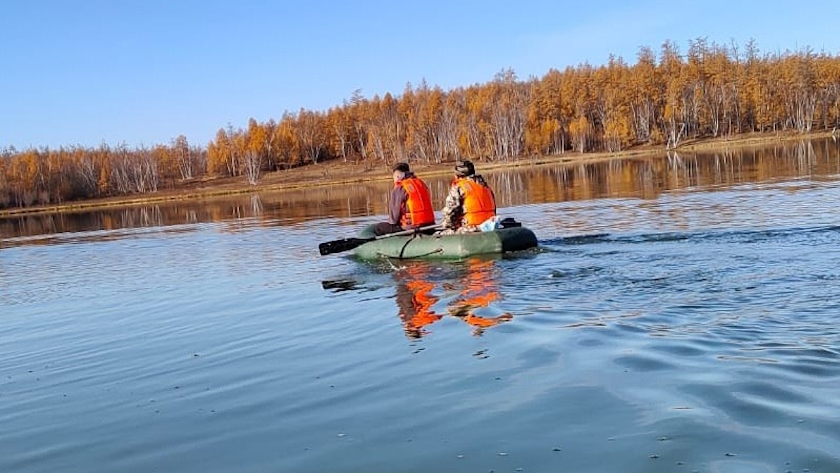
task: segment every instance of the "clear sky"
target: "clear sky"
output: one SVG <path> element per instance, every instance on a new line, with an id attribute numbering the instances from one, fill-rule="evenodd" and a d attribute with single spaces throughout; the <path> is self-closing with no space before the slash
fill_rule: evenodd
<path id="1" fill-rule="evenodd" d="M 803 50 L 840 55 L 840 0 L 814 0 L 807 2 L 718 0 L 696 1 L 664 0 L 536 1 L 467 0 L 386 1 L 318 0 L 3 0 L 0 4 L 0 148 L 114 145 L 124 143 L 131 147 L 160 145 L 183 133 L 192 144 L 206 145 L 222 127 L 245 128 L 250 117 L 262 122 L 302 109 L 324 111 L 349 99 L 357 88 L 367 98 L 388 92 L 399 96 L 410 82 L 414 87 L 422 81 L 447 89 L 490 81 L 501 69 L 512 68 L 521 80 L 585 62 L 598 66 L 607 62 L 611 53 L 634 65 L 639 47 L 650 46 L 657 54 L 663 41 L 672 40 L 686 53 L 689 41 L 704 37 L 708 42 L 745 44 L 755 38 L 761 53 Z"/>

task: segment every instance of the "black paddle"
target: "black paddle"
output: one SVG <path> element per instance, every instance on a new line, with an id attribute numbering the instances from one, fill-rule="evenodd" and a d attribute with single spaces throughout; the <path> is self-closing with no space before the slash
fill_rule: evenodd
<path id="1" fill-rule="evenodd" d="M 402 236 L 442 228 L 436 224 L 431 226 L 421 227 L 413 229 L 381 235 L 369 238 L 349 238 L 327 242 L 319 244 L 319 251 L 321 255 L 326 255 L 351 250 L 365 243 L 372 241 L 395 236 Z"/>

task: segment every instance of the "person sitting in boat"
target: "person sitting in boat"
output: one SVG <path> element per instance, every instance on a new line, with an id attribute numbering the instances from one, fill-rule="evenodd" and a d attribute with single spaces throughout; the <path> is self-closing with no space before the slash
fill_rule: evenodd
<path id="1" fill-rule="evenodd" d="M 391 192 L 389 202 L 389 221 L 377 224 L 374 229 L 375 235 L 381 235 L 419 228 L 425 226 L 434 225 L 435 221 L 434 208 L 432 204 L 429 190 L 426 184 L 411 171 L 408 163 L 402 162 L 396 164 L 392 169 L 393 173 L 394 187 Z"/>
<path id="2" fill-rule="evenodd" d="M 463 233 L 480 231 L 479 226 L 487 220 L 496 215 L 495 197 L 493 192 L 481 175 L 476 175 L 474 165 L 471 161 L 465 160 L 456 162 L 454 170 L 455 178 L 445 199 L 445 205 L 442 211 L 443 219 L 441 234 Z"/>

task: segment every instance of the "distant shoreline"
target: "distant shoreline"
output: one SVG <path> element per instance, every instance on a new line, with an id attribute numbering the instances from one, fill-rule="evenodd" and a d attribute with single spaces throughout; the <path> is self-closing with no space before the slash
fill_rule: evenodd
<path id="1" fill-rule="evenodd" d="M 243 178 L 212 178 L 180 184 L 175 187 L 147 194 L 77 201 L 67 203 L 0 210 L 0 218 L 12 218 L 43 214 L 81 211 L 158 204 L 261 192 L 278 191 L 389 180 L 390 176 L 387 167 L 380 163 L 344 163 L 339 160 L 287 170 L 282 170 L 264 174 L 255 186 L 248 185 Z M 687 140 L 674 150 L 666 150 L 660 146 L 640 146 L 613 153 L 605 152 L 591 153 L 567 152 L 562 154 L 533 157 L 522 157 L 512 161 L 477 161 L 476 166 L 479 173 L 501 168 L 533 166 L 550 164 L 571 165 L 617 159 L 623 159 L 669 152 L 686 153 L 738 147 L 762 146 L 775 142 L 832 138 L 832 130 L 823 130 L 811 133 L 785 132 L 752 133 L 733 137 Z M 431 164 L 412 164 L 413 169 L 420 177 L 451 174 L 452 163 Z"/>

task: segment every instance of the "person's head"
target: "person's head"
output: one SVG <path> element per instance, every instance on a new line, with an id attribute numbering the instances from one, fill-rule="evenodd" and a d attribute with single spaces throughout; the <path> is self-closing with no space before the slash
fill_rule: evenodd
<path id="1" fill-rule="evenodd" d="M 409 163 L 401 162 L 395 165 L 392 169 L 394 182 L 398 182 L 404 178 L 406 174 L 410 172 L 410 168 L 408 164 Z"/>
<path id="2" fill-rule="evenodd" d="M 472 176 L 475 174 L 475 170 L 474 166 L 472 162 L 468 160 L 461 161 L 456 161 L 454 169 L 455 175 L 458 177 L 463 177 Z"/>

